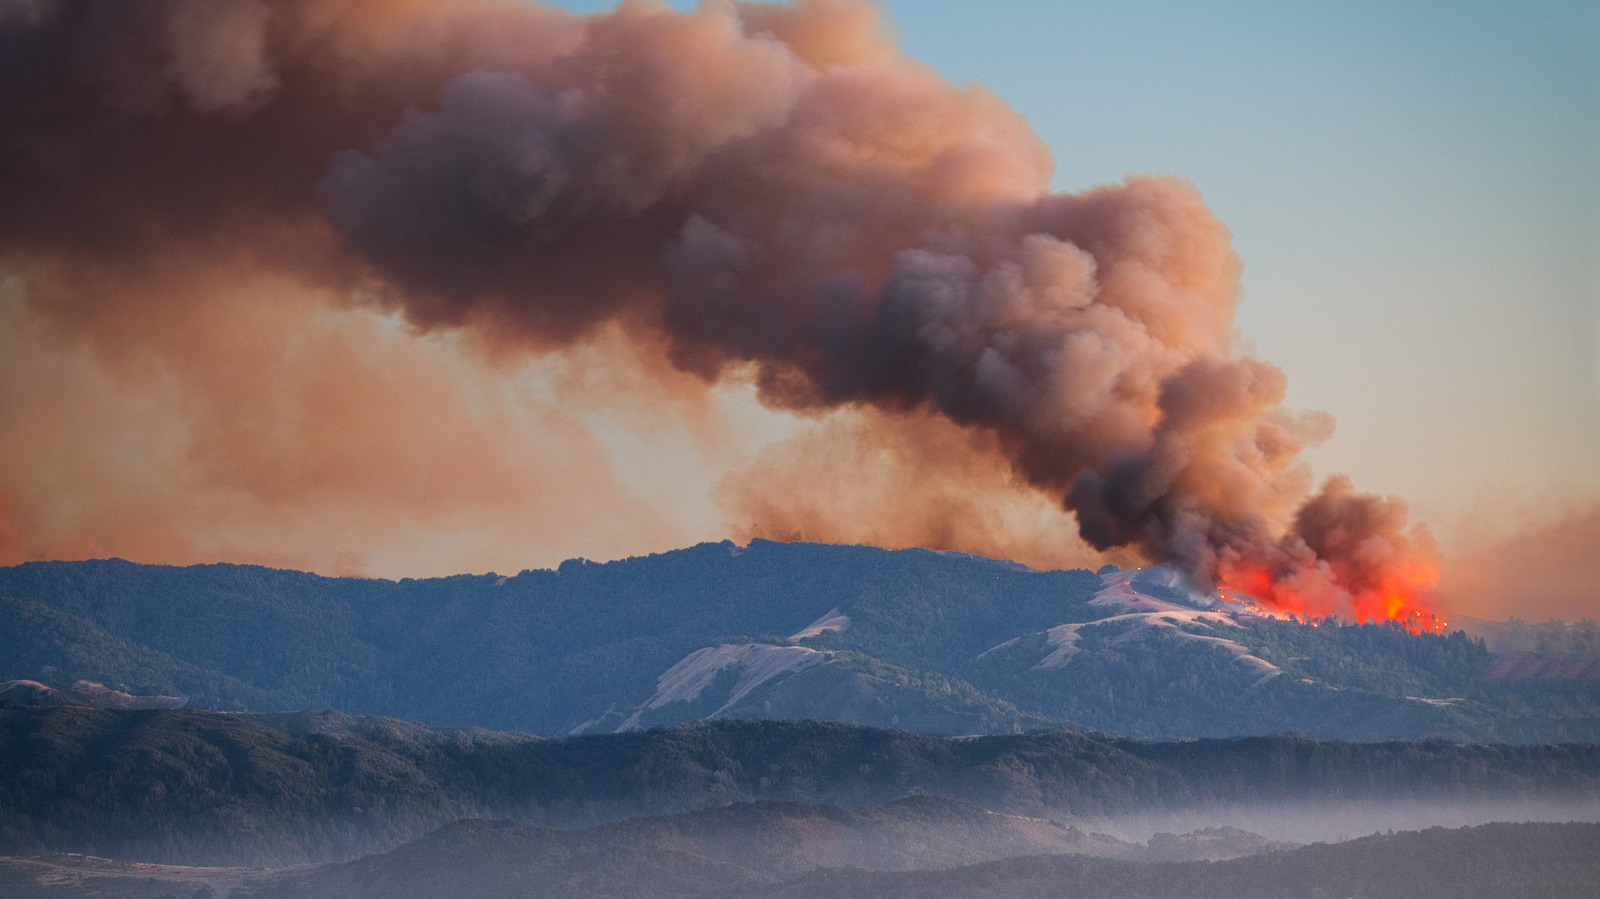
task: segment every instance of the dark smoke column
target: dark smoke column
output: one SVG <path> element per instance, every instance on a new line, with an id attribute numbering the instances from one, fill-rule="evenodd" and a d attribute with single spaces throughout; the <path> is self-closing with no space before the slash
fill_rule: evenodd
<path id="1" fill-rule="evenodd" d="M 582 20 L 518 4 L 434 5 L 321 0 L 269 4 L 240 0 L 204 8 L 182 2 L 137 4 L 139 28 L 112 29 L 106 5 L 60 4 L 7 22 L 4 41 L 47 70 L 76 52 L 75 85 L 139 85 L 162 102 L 124 103 L 122 124 L 84 123 L 82 138 L 107 159 L 107 177 L 157 195 L 173 176 L 157 158 L 119 158 L 118 128 L 178 146 L 201 141 L 224 157 L 201 173 L 215 182 L 200 205 L 141 211 L 172 233 L 195 221 L 239 220 L 264 210 L 320 238 L 308 277 L 351 284 L 402 309 L 419 327 L 478 327 L 542 353 L 583 339 L 606 322 L 664 339 L 673 364 L 711 383 L 754 370 L 765 403 L 794 410 L 859 406 L 938 417 L 994 434 L 1022 478 L 1075 512 L 1086 540 L 1179 565 L 1202 587 L 1239 590 L 1284 610 L 1392 618 L 1411 614 L 1433 575 L 1425 550 L 1406 535 L 1403 504 L 1357 494 L 1337 478 L 1313 498 L 1300 447 L 1327 434 L 1326 418 L 1284 412 L 1282 372 L 1233 351 L 1229 338 L 1240 270 L 1227 232 L 1184 181 L 1142 178 L 1076 195 L 1049 194 L 1050 156 L 1019 116 L 982 88 L 954 88 L 888 43 L 870 6 L 856 0 L 712 4 L 687 15 L 645 2 Z M 85 195 L 81 215 L 127 215 L 140 190 Z M 35 102 L 5 93 L 4 123 L 45 133 Z M 6 220 L 8 240 L 63 242 L 62 232 Z M 249 65 L 206 80 L 227 49 L 244 46 Z M 10 84 L 40 77 L 23 63 L 5 69 Z"/>

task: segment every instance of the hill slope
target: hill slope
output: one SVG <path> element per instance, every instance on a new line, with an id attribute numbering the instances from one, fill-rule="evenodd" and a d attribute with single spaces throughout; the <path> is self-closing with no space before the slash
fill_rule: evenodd
<path id="1" fill-rule="evenodd" d="M 574 827 L 749 803 L 801 803 L 856 809 L 918 797 L 942 797 L 978 809 L 1041 820 L 1033 847 L 1072 844 L 1060 827 L 1122 831 L 1140 841 L 1175 820 L 1183 831 L 1221 822 L 1284 833 L 1284 814 L 1346 820 L 1354 834 L 1380 827 L 1382 808 L 1403 809 L 1413 823 L 1523 817 L 1553 805 L 1560 818 L 1600 819 L 1600 747 L 1323 742 L 1293 736 L 1151 744 L 1054 730 L 965 740 L 820 722 L 713 722 L 646 731 L 551 740 L 477 730 L 453 730 L 333 713 L 258 716 L 185 709 L 136 711 L 59 706 L 44 708 L 0 707 L 0 854 L 73 852 L 167 863 L 276 865 L 336 859 L 385 850 L 461 817 L 516 817 L 539 825 Z M 923 798 L 899 811 L 960 817 L 968 812 Z M 983 846 L 982 827 L 965 831 L 959 845 Z M 818 812 L 815 821 L 838 820 L 845 812 Z M 861 863 L 846 852 L 839 863 Z"/>
<path id="2" fill-rule="evenodd" d="M 556 570 L 392 582 L 223 565 L 176 568 L 119 562 L 31 563 L 0 571 L 0 679 L 101 683 L 130 692 L 178 695 L 201 707 L 257 710 L 327 708 L 449 725 L 475 725 L 556 735 L 646 727 L 705 718 L 823 719 L 949 734 L 1002 733 L 1059 724 L 1123 735 L 1179 739 L 1299 730 L 1318 737 L 1372 740 L 1436 737 L 1491 741 L 1600 740 L 1600 681 L 1496 678 L 1495 657 L 1466 634 L 1410 635 L 1392 627 L 1282 621 L 1198 606 L 1165 570 L 1042 572 L 970 555 L 757 541 L 746 547 L 720 543 L 601 565 L 573 560 Z"/>

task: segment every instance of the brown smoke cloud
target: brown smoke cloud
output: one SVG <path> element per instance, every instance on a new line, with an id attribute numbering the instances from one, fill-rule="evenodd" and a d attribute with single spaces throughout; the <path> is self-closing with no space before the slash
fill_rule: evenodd
<path id="1" fill-rule="evenodd" d="M 1443 567 L 1439 588 L 1440 599 L 1452 612 L 1485 618 L 1501 617 L 1509 611 L 1529 622 L 1554 617 L 1572 622 L 1593 617 L 1600 606 L 1600 501 L 1577 502 L 1556 500 L 1539 509 L 1517 509 L 1514 503 L 1501 501 L 1473 515 L 1455 536 L 1454 545 Z"/>
<path id="2" fill-rule="evenodd" d="M 865 409 L 857 414 L 830 415 L 724 477 L 717 493 L 734 521 L 746 523 L 734 531 L 738 539 L 758 538 L 965 551 L 1015 561 L 1041 569 L 1099 567 L 1109 559 L 1080 539 L 1072 515 L 1019 478 L 991 432 L 965 430 L 940 417 L 900 416 Z M 1130 565 L 1139 562 L 1131 553 L 1117 558 Z"/>
<path id="3" fill-rule="evenodd" d="M 616 403 L 600 394 L 617 374 L 617 352 L 593 361 L 575 357 L 537 371 L 489 363 L 451 334 L 420 337 L 382 316 L 350 308 L 269 271 L 233 264 L 167 259 L 136 288 L 79 272 L 27 278 L 74 295 L 114 290 L 124 301 L 99 310 L 95 322 L 61 325 L 15 301 L 4 306 L 0 393 L 7 415 L 0 437 L 0 458 L 10 502 L 11 558 L 124 556 L 162 562 L 250 561 L 345 573 L 507 568 L 523 558 L 558 559 L 601 549 L 666 548 L 683 541 L 672 525 L 622 489 L 590 431 L 566 410 Z M 590 384 L 595 364 L 603 364 L 607 377 Z"/>
<path id="4" fill-rule="evenodd" d="M 422 374 L 406 375 L 343 330 L 302 359 L 287 346 L 317 316 L 398 313 L 420 335 L 454 334 L 498 365 L 568 353 L 620 333 L 663 377 L 641 394 L 682 399 L 722 383 L 753 382 L 767 406 L 809 415 L 844 409 L 847 445 L 885 449 L 905 490 L 880 525 L 823 526 L 828 510 L 790 492 L 792 446 L 736 475 L 723 492 L 748 533 L 866 536 L 1057 557 L 993 518 L 1000 506 L 947 486 L 989 484 L 1002 499 L 1026 491 L 1072 513 L 1087 544 L 1179 564 L 1203 586 L 1228 586 L 1295 610 L 1405 616 L 1432 577 L 1425 537 L 1406 530 L 1399 501 L 1361 496 L 1337 479 L 1313 498 L 1300 448 L 1327 435 L 1327 420 L 1282 411 L 1282 372 L 1233 350 L 1230 331 L 1240 268 L 1227 232 L 1185 182 L 1144 177 L 1081 194 L 1049 194 L 1050 155 L 1020 117 L 982 87 L 956 88 L 893 49 L 871 6 L 856 0 L 708 4 L 688 15 L 641 1 L 586 19 L 527 4 L 319 0 L 97 3 L 43 0 L 0 25 L 0 191 L 0 264 L 23 281 L 30 313 L 87 342 L 119 379 L 154 364 L 174 380 L 195 463 L 186 470 L 314 519 L 322 495 L 382 496 L 422 518 L 448 514 L 447 493 L 492 510 L 486 477 L 457 489 L 423 486 L 439 462 L 516 473 L 510 418 L 455 418 L 465 445 L 436 449 L 438 427 L 415 422 L 456 402 Z M 527 467 L 545 474 L 582 463 L 583 428 L 572 427 L 569 455 Z M 230 383 L 281 414 L 239 416 Z M 531 497 L 555 486 L 507 473 L 507 495 Z M 334 400 L 302 382 L 345 385 Z M 237 289 L 235 270 L 272 287 Z M 357 422 L 346 431 L 307 422 Z"/>

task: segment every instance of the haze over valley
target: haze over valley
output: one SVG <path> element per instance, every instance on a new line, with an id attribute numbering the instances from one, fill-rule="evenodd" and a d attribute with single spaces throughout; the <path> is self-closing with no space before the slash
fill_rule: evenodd
<path id="1" fill-rule="evenodd" d="M 145 895 L 136 884 L 215 884 L 241 895 L 448 895 L 448 883 L 472 883 L 484 895 L 606 895 L 623 888 L 661 896 L 846 895 L 877 870 L 885 890 L 918 890 L 915 871 L 960 868 L 969 891 L 1136 882 L 1153 891 L 1196 861 L 1275 856 L 1268 868 L 1216 868 L 1217 889 L 1288 883 L 1354 862 L 1380 872 L 1416 838 L 1449 855 L 1486 839 L 1545 847 L 1476 861 L 1540 884 L 1546 896 L 1593 882 L 1592 858 L 1593 831 L 1554 822 L 1600 821 L 1600 683 L 1571 660 L 1586 658 L 1590 628 L 1501 628 L 1502 653 L 1462 631 L 1412 633 L 1397 625 L 1285 619 L 1185 588 L 1170 567 L 1047 572 L 960 553 L 756 541 L 714 544 L 608 564 L 574 560 L 554 570 L 393 582 L 228 565 L 177 568 L 112 561 L 31 563 L 1 571 L 4 620 L 0 855 L 78 854 L 0 863 L 0 877 L 50 896 Z M 1503 821 L 1549 821 L 1556 830 L 1446 830 Z M 1339 863 L 1314 846 L 1396 831 L 1350 847 Z M 1479 891 L 1499 882 L 1470 866 L 1452 874 Z M 1037 856 L 1103 859 L 1039 869 Z"/>
<path id="2" fill-rule="evenodd" d="M 459 0 L 0 0 L 0 895 L 25 899 L 584 897 L 1594 897 L 1600 886 L 1600 387 L 1599 152 L 1600 15 L 1574 0 L 1486 8 L 1419 4 L 899 4 L 869 0 Z"/>

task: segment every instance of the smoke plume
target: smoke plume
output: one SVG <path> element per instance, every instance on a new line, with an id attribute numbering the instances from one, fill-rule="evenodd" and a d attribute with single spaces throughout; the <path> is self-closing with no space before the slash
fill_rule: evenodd
<path id="1" fill-rule="evenodd" d="M 0 258 L 44 327 L 88 341 L 105 367 L 124 373 L 158 359 L 188 401 L 225 404 L 229 390 L 187 385 L 217 376 L 262 395 L 255 379 L 292 371 L 283 414 L 248 422 L 198 408 L 195 441 L 227 445 L 198 458 L 274 472 L 255 492 L 306 496 L 391 475 L 428 486 L 433 461 L 496 457 L 492 439 L 515 422 L 462 427 L 488 442 L 471 450 L 448 448 L 420 415 L 470 416 L 398 370 L 344 363 L 372 350 L 331 337 L 298 356 L 299 331 L 322 317 L 375 309 L 399 314 L 417 335 L 459 335 L 494 366 L 564 354 L 614 335 L 663 367 L 662 396 L 750 381 L 766 406 L 805 415 L 855 410 L 859 426 L 937 437 L 900 469 L 932 483 L 883 498 L 906 533 L 954 543 L 996 529 L 969 521 L 973 503 L 927 501 L 951 482 L 1024 489 L 1073 514 L 1087 544 L 1180 565 L 1201 586 L 1238 590 L 1288 610 L 1394 618 L 1408 615 L 1434 576 L 1426 535 L 1406 530 L 1404 505 L 1333 480 L 1314 495 L 1300 449 L 1328 434 L 1326 417 L 1285 412 L 1281 371 L 1235 351 L 1229 338 L 1240 270 L 1227 232 L 1184 181 L 1142 177 L 1080 194 L 1049 193 L 1050 155 L 1017 114 L 981 87 L 956 88 L 895 49 L 870 6 L 859 0 L 806 0 L 792 4 L 712 2 L 687 15 L 644 1 L 588 18 L 512 1 L 439 4 L 410 0 L 223 0 L 114 3 L 32 0 L 0 7 Z M 724 490 L 749 533 L 816 534 L 815 509 L 776 474 L 740 477 Z M 374 404 L 322 411 L 314 385 L 378 373 Z M 372 415 L 351 444 L 318 429 Z M 261 290 L 239 294 L 232 273 L 246 271 Z"/>
<path id="2" fill-rule="evenodd" d="M 1504 498 L 1494 498 L 1491 508 L 1474 513 L 1453 537 L 1456 547 L 1442 571 L 1438 594 L 1452 612 L 1482 617 L 1504 615 L 1508 599 L 1514 603 L 1517 615 L 1529 622 L 1552 616 L 1574 622 L 1594 614 L 1600 594 L 1600 502 L 1568 498 L 1547 500 L 1534 508 L 1523 508 Z"/>
<path id="3" fill-rule="evenodd" d="M 957 550 L 1011 560 L 1042 569 L 1100 567 L 1109 557 L 1084 543 L 1069 512 L 1018 477 L 992 433 L 962 429 L 939 417 L 895 415 L 869 410 L 830 416 L 784 442 L 765 448 L 757 458 L 727 475 L 718 486 L 719 499 L 735 513 L 736 537 Z M 1132 553 L 1111 553 L 1109 559 L 1131 565 L 1140 564 Z"/>

